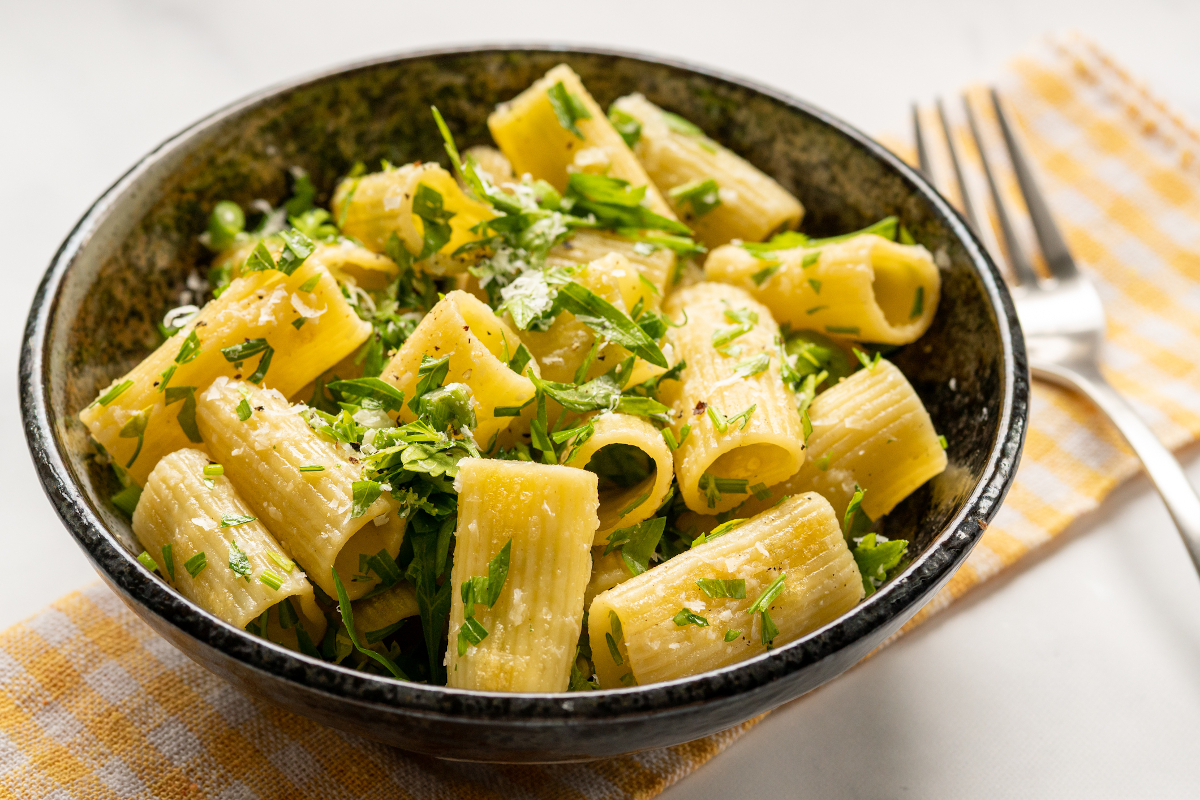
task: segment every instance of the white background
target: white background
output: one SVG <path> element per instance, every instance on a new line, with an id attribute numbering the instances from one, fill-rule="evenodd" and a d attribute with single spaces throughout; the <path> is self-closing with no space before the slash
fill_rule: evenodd
<path id="1" fill-rule="evenodd" d="M 1136 3 L 1055 0 L 862 2 L 556 2 L 284 3 L 0 0 L 0 216 L 4 289 L 0 294 L 0 487 L 0 628 L 17 621 L 94 576 L 44 498 L 28 458 L 19 418 L 15 382 L 22 327 L 37 282 L 61 239 L 94 198 L 146 151 L 203 115 L 249 92 L 315 69 L 408 48 L 482 42 L 561 41 L 649 51 L 724 69 L 812 101 L 870 132 L 905 132 L 909 103 L 994 77 L 1007 59 L 1037 35 L 1077 29 L 1096 40 L 1194 122 L 1200 121 L 1200 2 L 1143 0 Z M 667 793 L 669 800 L 708 797 L 1195 797 L 1200 791 L 1200 588 L 1164 510 L 1143 481 L 1128 486 L 1015 576 L 998 581 L 853 672 L 772 716 L 726 753 Z M 1200 484 L 1200 460 L 1192 458 L 1192 477 Z"/>

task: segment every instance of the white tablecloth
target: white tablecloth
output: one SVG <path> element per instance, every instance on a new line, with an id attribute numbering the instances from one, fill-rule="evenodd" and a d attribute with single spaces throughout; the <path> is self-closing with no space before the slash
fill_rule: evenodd
<path id="1" fill-rule="evenodd" d="M 1078 29 L 1100 43 L 1190 119 L 1200 122 L 1200 2 L 1146 0 L 1136 3 L 1051 0 L 796 3 L 715 2 L 489 3 L 284 2 L 0 1 L 0 80 L 4 102 L 0 138 L 0 214 L 6 287 L 0 295 L 0 374 L 8 390 L 0 393 L 0 505 L 4 510 L 0 572 L 0 626 L 7 626 L 94 577 L 44 498 L 26 454 L 15 389 L 19 345 L 29 300 L 55 248 L 90 202 L 143 153 L 202 115 L 249 92 L 316 69 L 393 51 L 455 43 L 563 41 L 655 52 L 726 70 L 805 98 L 869 131 L 905 132 L 909 103 L 994 76 L 1009 56 L 1040 33 Z M 1164 509 L 1143 481 L 1124 489 L 1011 579 L 1001 580 L 848 675 L 775 714 L 716 760 L 666 793 L 668 800 L 708 797 L 1196 797 L 1200 780 L 1196 727 L 1200 711 L 1200 589 Z M 1192 458 L 1192 477 L 1200 484 L 1200 462 Z"/>

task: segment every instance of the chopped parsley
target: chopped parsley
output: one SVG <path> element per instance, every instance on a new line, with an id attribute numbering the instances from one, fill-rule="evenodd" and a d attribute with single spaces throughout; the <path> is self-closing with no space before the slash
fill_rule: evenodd
<path id="1" fill-rule="evenodd" d="M 611 656 L 617 666 L 622 666 L 624 661 L 617 643 L 623 639 L 623 631 L 620 619 L 615 610 L 609 609 L 609 615 L 610 631 L 605 633 L 606 642 Z"/>
<path id="2" fill-rule="evenodd" d="M 707 179 L 697 179 L 675 187 L 669 190 L 667 194 L 677 207 L 690 206 L 692 216 L 696 218 L 702 217 L 721 205 L 719 186 L 713 178 Z"/>
<path id="3" fill-rule="evenodd" d="M 746 598 L 746 583 L 744 579 L 725 580 L 721 579 L 701 579 L 696 582 L 701 591 L 709 597 L 716 599 L 723 598 L 742 599 Z"/>
<path id="4" fill-rule="evenodd" d="M 373 480 L 360 480 L 352 482 L 352 501 L 351 520 L 363 515 L 367 510 L 380 496 L 382 492 L 381 485 Z"/>
<path id="5" fill-rule="evenodd" d="M 142 492 L 142 488 L 132 483 L 115 494 L 110 499 L 114 506 L 124 513 L 127 517 L 131 518 L 140 499 Z"/>
<path id="6" fill-rule="evenodd" d="M 924 286 L 918 286 L 915 291 L 914 301 L 910 313 L 910 319 L 915 319 L 922 316 L 924 308 Z"/>
<path id="7" fill-rule="evenodd" d="M 667 521 L 665 517 L 656 516 L 632 526 L 616 530 L 610 535 L 604 551 L 605 556 L 618 549 L 627 570 L 634 576 L 644 573 L 649 567 L 649 563 L 664 532 Z"/>
<path id="8" fill-rule="evenodd" d="M 274 353 L 274 348 L 270 346 L 265 338 L 248 339 L 241 343 L 222 348 L 221 352 L 227 361 L 238 365 L 243 361 L 255 355 L 262 354 L 256 371 L 246 379 L 252 383 L 260 384 L 265 376 Z"/>
<path id="9" fill-rule="evenodd" d="M 725 632 L 723 639 L 727 643 L 732 642 L 740 637 L 742 632 L 739 630 L 730 629 Z"/>
<path id="10" fill-rule="evenodd" d="M 320 273 L 314 275 L 299 286 L 299 291 L 307 293 L 311 293 L 315 289 L 319 282 L 321 277 Z"/>
<path id="11" fill-rule="evenodd" d="M 766 371 L 769 367 L 770 361 L 770 356 L 766 353 L 762 353 L 751 358 L 738 363 L 735 367 L 733 376 L 739 378 L 752 377 Z"/>
<path id="12" fill-rule="evenodd" d="M 748 481 L 744 479 L 719 478 L 705 472 L 699 480 L 698 487 L 706 496 L 708 508 L 714 508 L 721 498 L 722 494 L 730 493 L 737 494 L 748 494 Z"/>
<path id="13" fill-rule="evenodd" d="M 235 409 L 238 419 L 243 422 L 247 421 L 252 416 L 253 412 L 247 398 L 243 397 Z"/>
<path id="14" fill-rule="evenodd" d="M 642 129 L 642 124 L 638 119 L 614 106 L 610 106 L 608 113 L 608 118 L 610 122 L 620 135 L 628 147 L 634 148 L 640 140 Z"/>
<path id="15" fill-rule="evenodd" d="M 221 520 L 220 527 L 235 527 L 256 521 L 256 517 L 248 515 L 222 515 Z"/>
<path id="16" fill-rule="evenodd" d="M 756 312 L 745 309 L 725 309 L 724 314 L 725 318 L 734 324 L 730 326 L 718 328 L 713 333 L 711 339 L 713 346 L 718 349 L 728 344 L 737 338 L 751 331 L 760 319 Z"/>
<path id="17" fill-rule="evenodd" d="M 808 283 L 814 291 L 814 293 L 819 294 L 821 290 L 822 284 L 821 280 L 813 279 L 808 279 Z"/>
<path id="18" fill-rule="evenodd" d="M 207 566 L 206 553 L 202 551 L 197 553 L 185 562 L 184 567 L 191 577 L 194 578 Z"/>
<path id="19" fill-rule="evenodd" d="M 193 386 L 185 387 L 170 387 L 165 391 L 164 405 L 168 406 L 182 399 L 184 402 L 177 416 L 177 420 L 188 439 L 195 444 L 203 441 L 198 428 L 195 417 L 197 404 L 195 393 L 197 387 Z"/>
<path id="20" fill-rule="evenodd" d="M 752 274 L 751 278 L 757 286 L 760 286 L 780 270 L 782 265 L 778 262 L 774 262 Z"/>
<path id="21" fill-rule="evenodd" d="M 136 438 L 137 442 L 134 452 L 125 466 L 126 469 L 130 468 L 140 454 L 144 441 L 144 436 L 154 405 L 146 407 L 129 418 L 124 424 L 118 434 L 119 438 Z"/>
<path id="22" fill-rule="evenodd" d="M 865 492 L 856 482 L 854 493 L 847 507 L 843 521 L 843 529 L 845 537 L 849 540 L 859 538 L 868 532 L 873 522 L 862 509 L 861 505 Z"/>
<path id="23" fill-rule="evenodd" d="M 682 627 L 689 625 L 694 625 L 698 627 L 708 627 L 709 623 L 707 619 L 698 615 L 686 608 L 682 608 L 673 616 L 673 621 L 677 626 Z"/>
<path id="24" fill-rule="evenodd" d="M 236 573 L 248 582 L 252 571 L 252 567 L 247 555 L 236 543 L 236 540 L 231 539 L 229 543 L 228 564 L 229 569 Z M 248 521 L 254 519 L 249 517 Z M 222 527 L 224 526 L 224 516 Z"/>
<path id="25" fill-rule="evenodd" d="M 561 80 L 545 91 L 555 115 L 561 126 L 582 141 L 585 137 L 576 124 L 580 120 L 592 119 L 592 115 L 584 103 L 576 96 L 567 90 Z"/>
<path id="26" fill-rule="evenodd" d="M 866 596 L 873 594 L 880 585 L 902 566 L 901 562 L 907 552 L 908 542 L 904 540 L 879 541 L 879 537 L 872 532 L 863 537 L 853 551 L 853 555 L 861 573 Z"/>
<path id="27" fill-rule="evenodd" d="M 346 631 L 355 650 L 377 662 L 385 668 L 396 678 L 402 680 L 408 680 L 408 676 L 392 659 L 385 655 L 360 643 L 354 624 L 352 606 L 336 568 L 331 568 L 340 614 Z"/>
<path id="28" fill-rule="evenodd" d="M 479 604 L 493 607 L 498 600 L 507 577 L 510 563 L 512 539 L 509 539 L 497 554 L 488 562 L 488 575 L 468 578 L 461 584 L 460 593 L 464 606 L 464 621 L 458 632 L 457 649 L 459 657 L 464 656 L 470 646 L 477 645 L 488 635 L 488 631 L 475 618 L 475 605 Z"/>

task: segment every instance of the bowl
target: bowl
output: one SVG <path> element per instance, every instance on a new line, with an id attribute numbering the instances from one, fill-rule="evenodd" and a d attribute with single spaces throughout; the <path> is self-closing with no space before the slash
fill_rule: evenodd
<path id="1" fill-rule="evenodd" d="M 419 52 L 352 65 L 261 92 L 197 122 L 144 157 L 95 202 L 60 246 L 32 302 L 20 364 L 21 405 L 27 439 L 40 479 L 59 516 L 109 586 L 153 629 L 189 656 L 240 689 L 324 724 L 428 755 L 478 761 L 549 762 L 599 758 L 692 740 L 740 723 L 809 691 L 849 668 L 899 628 L 946 583 L 984 531 L 1010 485 L 1023 443 L 1030 389 L 1024 347 L 1014 308 L 997 269 L 962 219 L 920 176 L 878 143 L 828 114 L 776 91 L 681 63 L 617 52 L 548 46 L 502 46 Z M 104 387 L 154 349 L 156 321 L 182 289 L 189 270 L 206 256 L 197 240 L 215 201 L 283 200 L 287 167 L 306 168 L 326 202 L 336 180 L 356 161 L 403 163 L 446 158 L 428 107 L 436 103 L 462 147 L 489 141 L 485 118 L 497 102 L 510 99 L 560 61 L 570 64 L 602 105 L 633 90 L 688 119 L 783 183 L 807 208 L 803 229 L 817 236 L 846 232 L 894 213 L 935 256 L 944 281 L 936 319 L 924 338 L 889 355 L 904 371 L 949 442 L 950 467 L 889 514 L 884 532 L 912 540 L 914 557 L 902 573 L 853 610 L 799 640 L 739 664 L 686 679 L 620 690 L 564 694 L 510 694 L 454 690 L 372 676 L 294 653 L 229 625 L 174 592 L 136 562 L 138 547 L 128 522 L 107 500 L 120 487 L 91 454 L 87 432 L 75 415 Z"/>

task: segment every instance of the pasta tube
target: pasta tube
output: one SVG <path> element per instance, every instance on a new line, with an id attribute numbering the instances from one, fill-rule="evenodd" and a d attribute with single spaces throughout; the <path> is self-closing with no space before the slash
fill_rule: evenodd
<path id="1" fill-rule="evenodd" d="M 199 450 L 184 447 L 162 458 L 151 473 L 133 515 L 133 531 L 158 567 L 158 573 L 189 599 L 230 624 L 243 628 L 270 612 L 267 638 L 299 650 L 298 630 L 303 629 L 310 647 L 322 639 L 327 623 L 316 603 L 312 586 L 241 496 L 227 476 L 204 474 L 211 461 Z M 291 613 L 280 616 L 278 605 L 287 599 Z"/>
<path id="2" fill-rule="evenodd" d="M 460 462 L 455 487 L 459 493 L 457 533 L 452 572 L 452 600 L 447 657 L 448 686 L 466 689 L 521 692 L 565 692 L 582 624 L 584 595 L 591 571 L 591 546 L 597 526 L 597 478 L 589 472 L 560 466 L 486 459 L 466 459 Z M 463 585 L 478 576 L 487 576 L 491 605 L 480 591 L 474 593 L 472 624 L 467 622 Z M 508 547 L 507 577 L 498 579 L 496 564 L 500 564 Z"/>
<path id="3" fill-rule="evenodd" d="M 410 583 L 400 583 L 379 593 L 352 602 L 353 616 L 357 632 L 370 643 L 394 631 L 402 621 L 420 614 L 415 590 Z"/>
<path id="4" fill-rule="evenodd" d="M 340 445 L 326 440 L 314 431 L 278 391 L 258 389 L 247 383 L 219 379 L 199 397 L 197 421 L 211 452 L 255 513 L 330 597 L 338 596 L 331 575 L 335 566 L 350 598 L 355 600 L 376 586 L 378 576 L 361 572 L 360 556 L 369 557 L 384 549 L 393 559 L 398 553 L 406 525 L 390 492 L 385 491 L 364 509 L 356 509 L 354 482 L 361 480 L 361 467 Z"/>
<path id="5" fill-rule="evenodd" d="M 711 252 L 705 264 L 706 279 L 739 285 L 770 309 L 779 323 L 788 323 L 792 328 L 813 330 L 850 339 L 889 344 L 907 344 L 919 338 L 931 325 L 940 296 L 940 272 L 924 246 L 899 244 L 873 234 L 865 234 L 818 247 L 766 252 L 761 259 L 740 246 L 726 245 Z"/>
<path id="6" fill-rule="evenodd" d="M 114 384 L 79 415 L 99 444 L 141 485 L 161 456 L 201 440 L 195 426 L 196 396 L 219 376 L 257 379 L 287 395 L 298 390 L 361 345 L 369 337 L 372 325 L 360 319 L 346 302 L 336 281 L 322 265 L 310 259 L 289 275 L 277 270 L 257 271 L 233 281 L 221 296 L 207 304 L 188 324 Z M 238 345 L 243 352 L 254 351 L 241 361 L 235 361 Z"/>
<path id="7" fill-rule="evenodd" d="M 574 452 L 565 465 L 588 469 L 600 475 L 598 516 L 600 523 L 594 545 L 604 545 L 613 531 L 639 523 L 653 515 L 670 491 L 673 475 L 672 455 L 658 429 L 641 417 L 616 413 L 604 413 L 591 418 L 595 433 Z"/>
<path id="8" fill-rule="evenodd" d="M 653 248 L 645 243 L 636 242 L 611 232 L 581 229 L 576 231 L 568 238 L 550 250 L 546 260 L 547 266 L 572 267 L 597 261 L 612 253 L 618 254 L 628 260 L 640 274 L 655 287 L 658 293 L 646 299 L 646 307 L 656 309 L 660 306 L 661 300 L 668 292 L 668 284 L 675 270 L 676 254 L 668 248 Z"/>
<path id="9" fill-rule="evenodd" d="M 672 435 L 679 445 L 675 452 L 675 466 L 681 494 L 688 508 L 701 514 L 715 514 L 735 507 L 759 487 L 764 489 L 798 470 L 804 458 L 804 438 L 794 396 L 781 379 L 776 343 L 779 331 L 768 310 L 740 289 L 715 283 L 701 283 L 678 290 L 668 298 L 665 309 L 671 318 L 687 318 L 686 324 L 668 333 L 678 356 L 688 364 L 678 380 L 664 383 L 659 400 L 673 407 Z"/>
<path id="10" fill-rule="evenodd" d="M 711 248 L 736 239 L 758 242 L 777 232 L 796 227 L 804 212 L 799 201 L 775 181 L 742 158 L 709 139 L 694 125 L 663 111 L 638 93 L 618 99 L 613 105 L 613 115 L 627 117 L 640 126 L 633 150 L 655 184 L 661 188 L 679 219 L 695 230 L 696 238 Z"/>
<path id="11" fill-rule="evenodd" d="M 625 563 L 619 550 L 615 550 L 605 555 L 603 547 L 595 547 L 592 553 L 592 574 L 585 592 L 585 608 L 590 608 L 593 600 L 601 593 L 633 577 Z"/>
<path id="12" fill-rule="evenodd" d="M 476 145 L 465 150 L 463 154 L 464 160 L 473 159 L 476 165 L 485 172 L 491 181 L 498 186 L 513 181 L 515 177 L 512 165 L 506 157 L 498 149 L 484 145 Z"/>
<path id="13" fill-rule="evenodd" d="M 397 235 L 410 254 L 420 255 L 424 249 L 430 222 L 448 225 L 448 240 L 422 263 L 426 271 L 440 275 L 462 272 L 471 261 L 452 255 L 459 247 L 479 237 L 470 228 L 494 216 L 491 208 L 465 194 L 448 172 L 436 163 L 406 165 L 342 181 L 335 191 L 331 206 L 344 234 L 361 242 L 369 249 L 378 253 L 386 252 L 387 243 L 393 234 Z"/>
<path id="14" fill-rule="evenodd" d="M 861 576 L 830 504 L 814 492 L 792 497 L 720 537 L 701 544 L 597 596 L 589 608 L 588 625 L 593 658 L 602 689 L 682 678 L 735 663 L 797 639 L 854 607 L 864 595 Z"/>
<path id="15" fill-rule="evenodd" d="M 881 361 L 872 368 L 860 370 L 816 397 L 809 409 L 812 431 L 808 439 L 809 458 L 795 476 L 771 488 L 771 497 L 751 499 L 738 515 L 751 514 L 788 494 L 813 491 L 828 499 L 841 519 L 854 493 L 856 484 L 865 490 L 860 506 L 872 520 L 885 515 L 921 485 L 944 470 L 948 460 L 927 410 L 901 371 L 888 361 Z"/>
<path id="16" fill-rule="evenodd" d="M 498 408 L 523 406 L 535 394 L 534 383 L 508 366 L 522 343 L 520 338 L 482 302 L 466 292 L 457 290 L 449 293 L 432 308 L 384 369 L 380 377 L 398 388 L 410 399 L 414 396 L 423 356 L 435 359 L 449 356 L 449 371 L 444 383 L 464 383 L 471 388 L 477 424 L 473 435 L 480 445 L 486 445 L 512 422 L 514 417 L 494 414 Z M 400 413 L 401 420 L 407 422 L 416 418 L 406 403 Z M 531 362 L 530 367 L 538 374 L 537 364 Z"/>
<path id="17" fill-rule="evenodd" d="M 526 173 L 549 182 L 560 192 L 565 192 L 569 171 L 594 172 L 625 180 L 634 187 L 646 186 L 646 204 L 655 213 L 674 220 L 674 214 L 637 159 L 584 86 L 578 75 L 565 64 L 559 64 L 514 99 L 500 105 L 488 118 L 488 125 L 494 139 L 519 176 Z M 564 118 L 573 120 L 574 132 L 565 126 Z"/>

